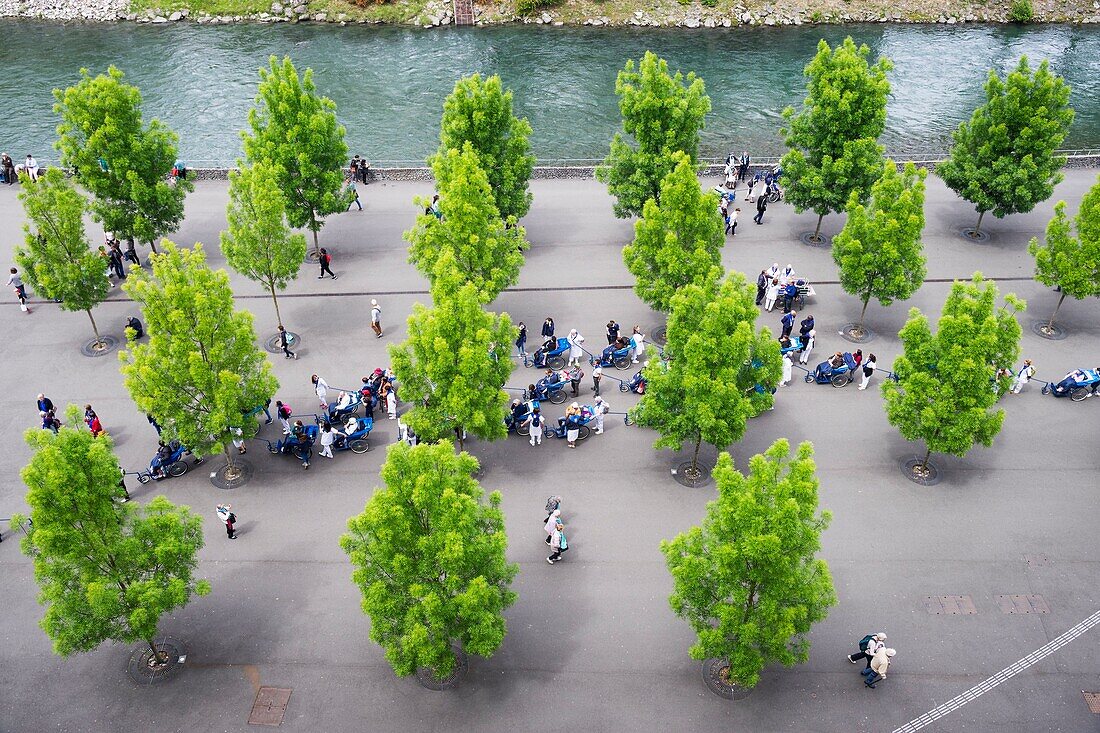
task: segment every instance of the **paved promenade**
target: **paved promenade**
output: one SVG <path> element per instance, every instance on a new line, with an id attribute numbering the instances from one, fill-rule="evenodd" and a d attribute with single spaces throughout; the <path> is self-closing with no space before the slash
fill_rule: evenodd
<path id="1" fill-rule="evenodd" d="M 1100 399 L 1077 403 L 1040 396 L 1038 383 L 1003 401 L 1008 417 L 992 448 L 975 450 L 964 459 L 937 457 L 943 483 L 930 489 L 905 480 L 897 464 L 922 448 L 905 442 L 886 422 L 879 392 L 805 384 L 798 378 L 730 450 L 739 468 L 778 437 L 815 442 L 823 505 L 835 515 L 822 543 L 841 602 L 813 632 L 810 662 L 792 669 L 769 667 L 750 697 L 733 703 L 709 693 L 687 652 L 693 634 L 668 608 L 669 578 L 657 543 L 700 521 L 714 486 L 686 489 L 669 478 L 679 454 L 652 450 L 653 433 L 615 420 L 573 452 L 551 439 L 536 450 L 517 438 L 469 447 L 484 463 L 483 486 L 502 491 L 519 601 L 508 613 L 508 634 L 496 657 L 471 659 L 470 674 L 458 690 L 440 694 L 394 676 L 369 633 L 338 537 L 376 485 L 385 445 L 396 438 L 395 422 L 377 421 L 370 454 L 316 458 L 308 472 L 255 441 L 248 449 L 256 478 L 233 493 L 213 489 L 204 470 L 130 491 L 139 502 L 161 493 L 204 514 L 208 536 L 199 571 L 214 591 L 162 622 L 162 631 L 187 643 L 187 668 L 169 685 L 139 689 L 124 672 L 131 647 L 113 644 L 66 660 L 54 656 L 41 629 L 31 565 L 8 530 L 0 547 L 0 731 L 244 731 L 258 685 L 293 688 L 284 731 L 547 731 L 892 731 L 1030 654 L 1100 609 L 1098 438 Z M 286 326 L 303 335 L 300 361 L 273 360 L 282 398 L 303 414 L 315 406 L 308 376 L 318 372 L 334 387 L 353 386 L 374 367 L 388 365 L 385 346 L 401 341 L 412 303 L 427 300 L 425 281 L 407 263 L 402 234 L 416 215 L 411 197 L 431 193 L 428 184 L 377 184 L 361 189 L 366 211 L 335 215 L 320 234 L 340 280 L 320 280 L 308 265 L 280 302 Z M 1035 213 L 986 222 L 991 242 L 970 245 L 952 232 L 975 221 L 972 207 L 930 179 L 925 233 L 929 281 L 910 302 L 868 309 L 867 322 L 881 336 L 866 347 L 888 368 L 901 348 L 895 335 L 911 305 L 936 315 L 952 280 L 980 270 L 1029 302 L 1021 350 L 1047 381 L 1100 361 L 1100 302 L 1067 300 L 1058 319 L 1071 336 L 1055 343 L 1035 337 L 1028 326 L 1052 310 L 1057 295 L 1033 282 L 1026 242 L 1042 232 L 1058 197 L 1074 211 L 1097 172 L 1076 170 Z M 532 245 L 519 284 L 495 304 L 536 332 L 549 314 L 563 333 L 576 326 L 596 348 L 609 317 L 652 330 L 661 321 L 634 296 L 619 250 L 632 236 L 632 224 L 614 219 L 605 189 L 595 181 L 535 182 L 535 204 L 524 222 Z M 154 451 L 157 437 L 124 391 L 116 357 L 85 358 L 77 347 L 91 335 L 86 316 L 40 302 L 25 316 L 6 291 L 0 299 L 0 328 L 7 338 L 6 366 L 0 373 L 0 476 L 0 517 L 26 509 L 18 473 L 30 456 L 20 433 L 36 423 L 34 396 L 43 391 L 58 404 L 91 402 L 114 438 L 124 467 L 144 467 Z M 1098 726 L 1080 691 L 1100 689 L 1100 631 L 1094 630 L 923 730 L 932 731 L 1084 731 Z M 723 252 L 724 265 L 753 275 L 775 260 L 816 283 L 817 355 L 849 347 L 835 333 L 859 315 L 859 304 L 840 290 L 830 253 L 797 243 L 817 217 L 774 204 L 759 227 L 742 201 L 742 224 Z M 189 199 L 178 243 L 206 242 L 212 264 L 222 266 L 217 234 L 224 223 L 225 183 L 205 183 Z M 898 652 L 886 681 L 871 691 L 844 657 L 864 633 L 882 630 Z M 549 494 L 562 494 L 571 548 L 564 562 L 549 567 L 538 521 Z M 274 331 L 274 308 L 258 286 L 232 274 L 238 305 L 253 312 L 261 335 Z M 21 235 L 22 215 L 14 187 L 0 186 L 0 245 L 6 258 Z M 95 312 L 103 331 L 119 336 L 134 308 L 119 291 Z M 1005 614 L 995 595 L 1041 594 L 1049 614 Z M 947 615 L 928 612 L 926 597 L 970 596 L 977 614 Z M 238 542 L 228 542 L 213 508 L 229 499 L 240 519 Z M 368 324 L 372 296 L 383 306 L 385 339 L 375 339 Z M 638 398 L 604 391 L 616 412 Z M 525 386 L 534 373 L 519 366 L 508 386 Z M 835 235 L 843 219 L 830 215 L 823 231 Z M 760 321 L 777 331 L 779 312 Z"/>

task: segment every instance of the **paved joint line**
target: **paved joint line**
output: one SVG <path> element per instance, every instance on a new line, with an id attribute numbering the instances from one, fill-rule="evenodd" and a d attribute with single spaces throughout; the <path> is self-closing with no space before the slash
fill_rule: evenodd
<path id="1" fill-rule="evenodd" d="M 957 696 L 900 727 L 896 728 L 892 733 L 913 733 L 954 711 L 992 689 L 1060 649 L 1100 623 L 1100 610 L 1093 614 L 1042 647 Z"/>

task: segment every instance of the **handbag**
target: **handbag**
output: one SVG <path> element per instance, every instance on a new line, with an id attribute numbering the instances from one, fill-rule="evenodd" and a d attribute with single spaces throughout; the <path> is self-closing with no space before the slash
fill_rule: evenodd
<path id="1" fill-rule="evenodd" d="M 559 546 L 562 551 L 568 550 L 568 544 L 565 533 L 561 531 L 560 536 L 560 541 Z"/>

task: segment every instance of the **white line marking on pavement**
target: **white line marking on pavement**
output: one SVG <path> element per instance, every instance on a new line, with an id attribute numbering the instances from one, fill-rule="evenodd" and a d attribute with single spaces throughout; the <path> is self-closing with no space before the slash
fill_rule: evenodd
<path id="1" fill-rule="evenodd" d="M 1057 651 L 1100 623 L 1100 611 L 1098 611 L 1047 644 L 968 690 L 911 721 L 895 729 L 892 733 L 914 733 L 975 699 Z"/>

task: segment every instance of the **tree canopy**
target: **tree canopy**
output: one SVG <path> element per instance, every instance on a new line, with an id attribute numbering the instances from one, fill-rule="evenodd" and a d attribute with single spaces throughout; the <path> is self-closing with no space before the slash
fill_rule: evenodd
<path id="1" fill-rule="evenodd" d="M 297 275 L 306 255 L 306 243 L 303 235 L 291 232 L 286 221 L 286 207 L 285 200 L 276 182 L 274 169 L 268 163 L 260 162 L 250 166 L 242 166 L 238 171 L 230 173 L 229 200 L 227 208 L 227 229 L 221 233 L 221 248 L 228 265 L 251 280 L 260 284 L 270 293 L 274 304 L 278 325 L 283 326 L 276 291 L 284 289 Z"/>
<path id="2" fill-rule="evenodd" d="M 1013 367 L 1018 356 L 1021 331 L 1015 315 L 1026 308 L 1026 304 L 1012 294 L 1005 295 L 1005 305 L 997 307 L 998 290 L 994 282 L 985 280 L 976 272 L 972 281 L 953 284 L 939 319 L 937 332 L 933 334 L 927 317 L 915 308 L 911 309 L 909 319 L 899 333 L 904 353 L 896 358 L 893 369 L 900 381 L 887 380 L 883 385 L 887 417 L 906 440 L 923 440 L 927 450 L 920 470 L 926 470 L 928 458 L 933 451 L 962 457 L 976 444 L 991 445 L 1003 422 L 1004 412 L 993 408 L 1012 380 L 998 374 L 998 369 Z"/>
<path id="3" fill-rule="evenodd" d="M 656 310 L 668 313 L 674 295 L 685 285 L 702 283 L 710 275 L 712 267 L 721 267 L 721 249 L 725 242 L 723 221 L 717 214 L 717 200 L 713 193 L 703 193 L 690 158 L 685 153 L 677 152 L 672 157 L 675 166 L 661 182 L 659 203 L 654 197 L 646 201 L 641 219 L 635 223 L 635 240 L 623 248 L 623 258 L 627 268 L 636 278 L 635 291 L 639 298 Z"/>
<path id="4" fill-rule="evenodd" d="M 1069 105 L 1070 88 L 1062 78 L 1051 73 L 1045 60 L 1032 72 L 1026 56 L 1022 56 L 1016 68 L 1003 80 L 992 70 L 985 85 L 986 102 L 975 110 L 970 120 L 962 122 L 953 134 L 954 142 L 949 159 L 936 166 L 936 172 L 950 189 L 974 204 L 979 216 L 975 231 L 979 231 L 984 213 L 991 211 L 998 219 L 1010 214 L 1031 211 L 1036 204 L 1049 198 L 1063 177 L 1061 171 L 1066 159 L 1054 153 L 1063 143 L 1075 113 Z"/>
<path id="5" fill-rule="evenodd" d="M 532 198 L 528 185 L 536 158 L 530 152 L 529 136 L 532 130 L 527 118 L 518 118 L 513 114 L 511 90 L 505 90 L 499 76 L 495 75 L 483 78 L 477 73 L 458 79 L 452 93 L 446 98 L 441 123 L 440 148 L 429 162 L 434 170 L 436 157 L 448 155 L 451 150 L 463 150 L 468 142 L 477 155 L 479 165 L 485 173 L 497 208 L 502 219 L 520 219 L 529 211 Z"/>
<path id="6" fill-rule="evenodd" d="M 271 55 L 268 69 L 260 69 L 260 81 L 254 107 L 248 113 L 249 130 L 241 132 L 244 151 L 249 163 L 263 162 L 269 164 L 286 202 L 286 215 L 291 226 L 312 231 L 315 251 L 318 247 L 318 235 L 326 216 L 346 210 L 348 203 L 345 191 L 343 167 L 349 155 L 344 139 L 345 129 L 336 119 L 334 101 L 318 94 L 313 81 L 312 69 L 307 68 L 301 78 L 289 57 L 284 57 L 281 63 Z"/>
<path id="7" fill-rule="evenodd" d="M 837 601 L 827 563 L 815 556 L 821 548 L 820 538 L 832 518 L 829 512 L 818 512 L 818 484 L 811 443 L 801 443 L 792 459 L 788 442 L 780 438 L 764 453 L 750 458 L 748 477 L 736 471 L 728 453 L 720 453 L 714 473 L 718 497 L 708 504 L 704 523 L 660 544 L 675 586 L 669 600 L 674 612 L 689 622 L 698 637 L 690 652 L 693 659 L 719 658 L 729 662 L 729 680 L 744 687 L 754 687 L 761 671 L 771 661 L 788 666 L 807 661 L 811 644 L 806 635 Z"/>
<path id="8" fill-rule="evenodd" d="M 1044 243 L 1040 244 L 1037 237 L 1030 240 L 1028 251 L 1036 260 L 1035 279 L 1044 285 L 1061 289 L 1058 302 L 1047 325 L 1048 330 L 1053 329 L 1055 319 L 1064 299 L 1068 296 L 1078 300 L 1100 296 L 1100 180 L 1083 197 L 1079 212 L 1073 220 L 1077 233 L 1077 237 L 1072 236 L 1070 219 L 1065 212 L 1065 201 L 1060 201 L 1055 207 L 1055 215 L 1048 224 Z"/>
<path id="9" fill-rule="evenodd" d="M 857 330 L 861 331 L 868 303 L 873 297 L 886 307 L 896 299 L 908 299 L 922 286 L 926 271 L 921 236 L 924 225 L 924 179 L 927 172 L 907 162 L 901 174 L 892 160 L 886 160 L 882 168 L 882 175 L 871 187 L 870 201 L 866 206 L 860 203 L 858 192 L 850 194 L 845 227 L 833 240 L 832 253 L 839 270 L 841 284 L 846 292 L 861 299 L 863 305 Z"/>
<path id="10" fill-rule="evenodd" d="M 35 453 L 20 475 L 28 488 L 27 501 L 31 509 L 31 529 L 22 542 L 22 551 L 34 560 L 35 578 L 40 588 L 39 601 L 46 609 L 40 625 L 53 642 L 54 652 L 62 656 L 93 650 L 105 641 L 132 642 L 142 640 L 153 646 L 162 615 L 187 604 L 193 594 L 205 595 L 210 589 L 209 582 L 194 578 L 198 552 L 203 546 L 202 519 L 159 495 L 143 507 L 118 501 L 126 495 L 120 485 L 120 468 L 108 436 L 93 437 L 86 429 L 62 426 L 57 433 L 39 429 L 28 430 L 24 437 Z M 69 406 L 69 425 L 80 425 L 79 409 Z"/>
<path id="11" fill-rule="evenodd" d="M 427 212 L 418 216 L 415 226 L 403 235 L 410 244 L 409 261 L 430 280 L 434 293 L 440 281 L 452 282 L 452 270 L 464 281 L 475 285 L 482 303 L 490 303 L 506 288 L 516 283 L 524 260 L 522 251 L 528 248 L 523 228 L 514 225 L 513 217 L 503 222 L 496 206 L 486 173 L 479 163 L 480 158 L 468 142 L 461 151 L 452 149 L 433 157 L 432 165 L 440 197 L 441 219 Z M 418 200 L 420 206 L 429 202 Z"/>
<path id="12" fill-rule="evenodd" d="M 228 464 L 232 466 L 231 442 L 234 437 L 253 438 L 259 426 L 249 415 L 253 409 L 270 401 L 279 385 L 264 353 L 257 348 L 251 313 L 235 310 L 227 273 L 209 269 L 201 243 L 190 249 L 177 247 L 166 239 L 164 253 L 151 256 L 152 273 L 136 270 L 123 287 L 142 308 L 149 337 L 148 343 L 131 342 L 128 349 L 120 354 L 125 385 L 139 410 L 155 418 L 165 439 L 177 439 L 200 457 L 224 451 Z"/>
<path id="13" fill-rule="evenodd" d="M 100 338 L 98 328 L 91 311 L 106 298 L 111 285 L 106 275 L 107 261 L 89 246 L 84 227 L 83 215 L 87 209 L 87 202 L 60 170 L 53 167 L 35 181 L 24 179 L 20 197 L 28 221 L 24 224 L 25 244 L 15 250 L 15 260 L 22 269 L 24 277 L 33 290 L 48 299 L 58 301 L 62 310 L 87 312 L 98 345 Z"/>
<path id="14" fill-rule="evenodd" d="M 146 125 L 142 119 L 140 90 L 123 82 L 123 72 L 111 65 L 107 73 L 92 77 L 87 69 L 81 69 L 81 81 L 65 90 L 54 89 L 55 111 L 61 118 L 56 146 L 61 155 L 61 165 L 74 171 L 77 182 L 93 196 L 91 210 L 96 220 L 121 239 L 134 239 L 152 244 L 158 239 L 177 230 L 184 216 L 184 198 L 194 188 L 189 180 L 169 178 L 177 158 L 177 135 L 156 118 Z"/>
<path id="15" fill-rule="evenodd" d="M 472 475 L 478 468 L 477 460 L 464 452 L 456 455 L 448 443 L 422 443 L 414 447 L 401 443 L 391 445 L 381 472 L 383 487 L 375 490 L 362 513 L 348 520 L 348 530 L 339 541 L 355 569 L 352 578 L 363 594 L 362 609 L 371 619 L 370 638 L 384 648 L 387 659 L 398 676 L 410 675 L 420 666 L 431 670 L 444 679 L 455 667 L 454 646 L 487 658 L 501 645 L 507 629 L 503 611 L 517 600 L 510 586 L 519 566 L 506 561 L 507 541 L 499 491 L 490 494 L 488 504 L 482 502 L 483 491 Z"/>
<path id="16" fill-rule="evenodd" d="M 636 67 L 632 58 L 618 74 L 615 88 L 623 121 L 623 131 L 615 133 L 608 156 L 596 172 L 597 179 L 608 185 L 609 192 L 616 197 L 614 212 L 619 219 L 640 215 L 647 199 L 659 199 L 661 182 L 676 164 L 672 154 L 682 151 L 693 166 L 698 159 L 699 134 L 711 105 L 703 80 L 693 73 L 670 75 L 666 61 L 647 51 Z"/>
<path id="17" fill-rule="evenodd" d="M 782 112 L 787 125 L 783 132 L 788 150 L 781 162 L 785 183 L 784 197 L 800 213 L 810 209 L 819 215 L 815 236 L 819 234 L 822 219 L 827 213 L 843 211 L 853 193 L 863 202 L 880 172 L 883 149 L 877 142 L 886 124 L 886 105 L 890 90 L 887 74 L 894 66 L 883 56 L 873 65 L 869 64 L 870 49 L 865 45 L 858 46 L 848 37 L 833 50 L 824 39 L 818 43 L 818 52 L 805 69 L 808 93 L 800 110 L 789 107 Z"/>

